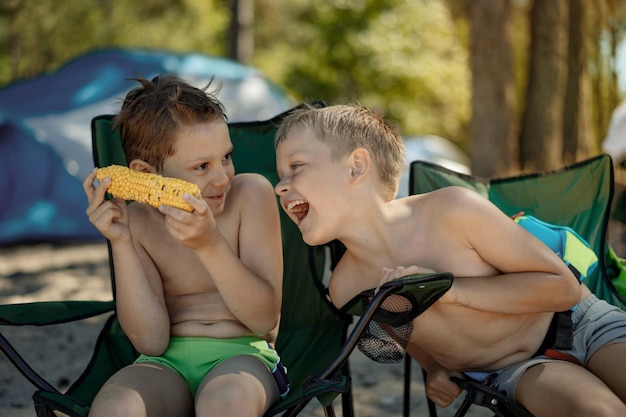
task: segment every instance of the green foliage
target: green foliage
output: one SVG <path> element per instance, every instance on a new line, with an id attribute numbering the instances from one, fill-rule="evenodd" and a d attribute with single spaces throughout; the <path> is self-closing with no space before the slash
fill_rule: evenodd
<path id="1" fill-rule="evenodd" d="M 289 87 L 293 94 L 302 99 L 322 99 L 330 103 L 351 101 L 382 109 L 391 120 L 397 123 L 405 135 L 432 133 L 459 140 L 465 137 L 465 128 L 469 115 L 469 76 L 467 63 L 468 57 L 444 3 L 427 0 L 396 1 L 364 0 L 355 1 L 341 0 L 312 4 L 303 0 L 278 5 L 283 2 L 265 0 L 264 8 L 268 15 L 277 13 L 276 8 L 289 17 L 280 25 L 273 24 L 266 28 L 259 23 L 259 30 L 266 29 L 272 33 L 272 43 L 258 45 L 255 63 L 267 73 L 275 75 L 280 83 Z"/>
<path id="2" fill-rule="evenodd" d="M 358 102 L 379 109 L 398 125 L 404 135 L 435 134 L 449 138 L 463 145 L 466 141 L 470 114 L 470 81 L 466 14 L 467 0 L 255 0 L 255 55 L 252 63 L 299 100 L 324 100 L 329 103 Z M 161 48 L 183 52 L 195 51 L 224 56 L 227 52 L 231 0 L 1 0 L 0 5 L 0 86 L 51 71 L 82 53 L 98 48 L 125 47 Z M 523 108 L 526 60 L 528 40 L 526 15 L 528 0 L 516 0 L 516 26 L 514 33 L 519 112 Z M 602 0 L 604 8 L 597 9 L 603 18 L 617 15 L 625 8 L 619 0 Z M 616 19 L 611 27 L 616 36 L 622 36 L 624 26 Z M 607 110 L 597 120 L 608 118 Z"/>
<path id="3" fill-rule="evenodd" d="M 54 70 L 74 57 L 93 49 L 115 47 L 139 47 L 176 50 L 181 52 L 196 51 L 212 54 L 223 54 L 225 50 L 225 34 L 229 16 L 227 8 L 218 0 L 114 0 L 5 0 L 0 9 L 0 85 Z"/>

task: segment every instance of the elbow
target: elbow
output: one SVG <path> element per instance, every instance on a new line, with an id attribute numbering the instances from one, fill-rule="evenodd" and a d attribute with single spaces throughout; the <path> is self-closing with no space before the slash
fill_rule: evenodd
<path id="1" fill-rule="evenodd" d="M 563 311 L 568 310 L 572 308 L 580 302 L 582 291 L 582 287 L 577 281 L 571 282 L 573 280 L 568 279 L 567 285 L 565 285 L 562 291 L 563 296 L 560 298 L 560 302 L 558 306 L 559 310 L 556 311 Z"/>
<path id="2" fill-rule="evenodd" d="M 277 318 L 268 318 L 267 320 L 259 321 L 255 324 L 254 328 L 251 329 L 255 335 L 261 337 L 265 337 L 273 331 L 278 327 L 279 321 Z"/>
<path id="3" fill-rule="evenodd" d="M 570 309 L 577 305 L 580 301 L 581 295 L 581 290 L 580 286 L 574 291 L 570 291 L 568 299 L 568 307 L 565 309 Z"/>
<path id="4" fill-rule="evenodd" d="M 169 346 L 169 336 L 154 337 L 154 335 L 144 334 L 129 334 L 128 337 L 135 349 L 140 353 L 149 356 L 159 356 L 163 355 Z"/>
<path id="5" fill-rule="evenodd" d="M 255 321 L 249 329 L 257 336 L 264 337 L 273 332 L 275 332 L 279 325 L 280 319 L 280 312 L 278 311 L 271 314 L 264 315 L 264 317 L 257 316 Z"/>

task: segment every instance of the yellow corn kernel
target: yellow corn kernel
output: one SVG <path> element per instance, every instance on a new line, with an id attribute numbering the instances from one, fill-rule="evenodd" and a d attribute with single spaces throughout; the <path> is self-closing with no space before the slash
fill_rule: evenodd
<path id="1" fill-rule="evenodd" d="M 106 191 L 115 197 L 149 204 L 157 208 L 161 205 L 168 205 L 191 212 L 193 210 L 190 205 L 185 202 L 182 197 L 185 192 L 197 198 L 201 198 L 199 187 L 195 184 L 181 179 L 165 177 L 156 174 L 139 172 L 120 165 L 110 165 L 110 166 L 97 169 L 96 177 L 98 181 L 102 181 L 107 177 L 111 178 L 111 184 Z"/>

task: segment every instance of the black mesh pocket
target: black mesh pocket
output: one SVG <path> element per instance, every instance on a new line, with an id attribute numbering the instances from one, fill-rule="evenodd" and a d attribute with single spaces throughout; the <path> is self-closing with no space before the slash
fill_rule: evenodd
<path id="1" fill-rule="evenodd" d="M 410 293 L 390 294 L 378 309 L 373 318 L 357 342 L 357 348 L 370 359 L 382 363 L 396 363 L 402 360 L 413 329 L 413 320 L 416 316 L 417 302 Z"/>

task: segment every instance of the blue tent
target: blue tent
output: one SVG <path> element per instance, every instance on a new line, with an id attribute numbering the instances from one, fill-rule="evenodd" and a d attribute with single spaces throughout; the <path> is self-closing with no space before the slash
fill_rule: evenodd
<path id="1" fill-rule="evenodd" d="M 85 216 L 87 202 L 82 189 L 82 181 L 92 167 L 90 122 L 95 115 L 116 113 L 126 92 L 138 84 L 130 78 L 140 76 L 148 78 L 164 73 L 177 74 L 199 88 L 206 86 L 212 77 L 230 122 L 262 120 L 268 119 L 292 107 L 295 103 L 283 90 L 264 77 L 258 70 L 226 59 L 197 53 L 181 54 L 168 51 L 115 49 L 91 52 L 68 63 L 56 72 L 10 85 L 0 90 L 0 208 L 0 245 L 31 242 L 103 239 Z"/>

